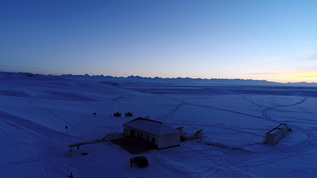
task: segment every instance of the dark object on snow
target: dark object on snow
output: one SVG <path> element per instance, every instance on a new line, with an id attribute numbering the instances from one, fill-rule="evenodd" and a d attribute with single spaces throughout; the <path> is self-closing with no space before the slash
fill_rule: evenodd
<path id="1" fill-rule="evenodd" d="M 110 85 L 119 86 L 120 86 L 120 84 L 112 82 L 101 82 L 101 83 Z"/>
<path id="2" fill-rule="evenodd" d="M 96 116 L 96 113 L 93 113 L 93 116 Z"/>
<path id="3" fill-rule="evenodd" d="M 198 139 L 202 137 L 201 131 L 202 133 L 203 129 L 201 129 L 197 131 L 193 136 L 194 139 Z"/>
<path id="4" fill-rule="evenodd" d="M 182 131 L 182 130 L 184 126 L 179 127 L 175 128 L 180 131 Z"/>
<path id="5" fill-rule="evenodd" d="M 125 117 L 132 117 L 133 115 L 133 113 L 131 112 L 126 112 L 125 115 Z"/>
<path id="6" fill-rule="evenodd" d="M 81 155 L 85 156 L 89 154 L 87 152 L 83 152 L 82 151 Z"/>
<path id="7" fill-rule="evenodd" d="M 139 167 L 144 168 L 148 166 L 149 164 L 149 163 L 146 157 L 144 156 L 135 156 L 137 157 L 130 158 L 130 163 L 131 167 L 133 167 L 133 163 L 136 163 Z"/>
<path id="8" fill-rule="evenodd" d="M 117 112 L 116 112 L 112 115 L 115 117 L 121 117 L 121 113 Z"/>
<path id="9" fill-rule="evenodd" d="M 65 129 L 68 129 L 68 126 L 65 126 Z"/>
<path id="10" fill-rule="evenodd" d="M 73 178 L 72 171 L 69 176 L 68 174 L 67 177 L 72 178 Z"/>
<path id="11" fill-rule="evenodd" d="M 201 129 L 197 131 L 192 135 L 194 136 L 187 136 L 187 134 L 183 132 L 181 133 L 180 140 L 183 141 L 197 139 L 199 139 L 203 137 L 202 131 L 204 130 L 202 129 Z"/>
<path id="12" fill-rule="evenodd" d="M 291 132 L 291 129 L 287 127 L 287 124 L 281 124 L 279 125 L 268 132 L 266 134 L 266 140 L 263 142 L 266 144 L 274 145 L 278 143 L 290 130 Z"/>
<path id="13" fill-rule="evenodd" d="M 80 145 L 77 145 L 77 149 L 81 148 L 80 147 Z"/>

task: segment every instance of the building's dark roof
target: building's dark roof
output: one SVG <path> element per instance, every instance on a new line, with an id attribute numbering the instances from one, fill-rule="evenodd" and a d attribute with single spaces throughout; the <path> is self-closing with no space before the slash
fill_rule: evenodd
<path id="1" fill-rule="evenodd" d="M 170 134 L 179 133 L 180 131 L 169 126 L 161 122 L 144 118 L 139 117 L 124 124 L 123 125 L 139 130 L 155 135 L 166 135 Z"/>
<path id="2" fill-rule="evenodd" d="M 275 135 L 279 132 L 286 127 L 287 127 L 287 124 L 280 124 L 265 134 Z"/>

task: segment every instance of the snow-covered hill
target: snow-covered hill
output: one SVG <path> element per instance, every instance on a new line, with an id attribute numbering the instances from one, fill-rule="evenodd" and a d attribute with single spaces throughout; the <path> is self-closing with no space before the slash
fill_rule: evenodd
<path id="1" fill-rule="evenodd" d="M 0 73 L 0 102 L 1 146 L 0 177 L 66 177 L 72 172 L 75 178 L 80 177 L 316 177 L 317 173 L 316 163 L 317 159 L 317 88 L 292 86 L 264 82 L 257 84 L 250 81 L 244 83 L 227 80 L 223 83 L 209 80 L 175 79 L 147 79 L 136 77 L 121 78 L 97 76 L 49 76 L 15 73 Z M 144 169 L 130 166 L 129 159 L 134 156 L 118 146 L 107 141 L 93 144 L 82 145 L 80 149 L 74 148 L 71 152 L 68 144 L 99 139 L 111 133 L 121 133 L 123 129 L 122 124 L 139 116 L 161 121 L 175 128 L 183 125 L 185 133 L 192 134 L 199 129 L 203 129 L 204 138 L 182 142 L 181 146 L 162 150 L 153 150 L 143 154 L 149 159 L 150 166 Z M 281 123 L 288 124 L 292 131 L 275 146 L 263 144 L 266 132 Z M 112 112 L 133 112 L 134 118 L 111 118 Z M 88 152 L 86 156 L 81 155 L 82 152 Z"/>

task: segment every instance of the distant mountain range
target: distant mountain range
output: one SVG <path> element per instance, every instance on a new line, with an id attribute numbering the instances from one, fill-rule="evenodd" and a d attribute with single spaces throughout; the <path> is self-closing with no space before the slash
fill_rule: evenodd
<path id="1" fill-rule="evenodd" d="M 31 78 L 35 77 L 41 79 L 71 79 L 75 79 L 86 80 L 84 79 L 94 80 L 106 83 L 110 83 L 120 85 L 131 85 L 136 84 L 141 85 L 145 85 L 149 84 L 154 85 L 188 85 L 192 86 L 219 85 L 241 85 L 245 86 L 249 85 L 260 86 L 294 86 L 313 87 L 317 87 L 317 83 L 298 82 L 294 83 L 285 83 L 272 82 L 264 80 L 239 79 L 222 79 L 214 78 L 210 79 L 192 78 L 167 78 L 155 77 L 153 78 L 149 77 L 133 76 L 133 75 L 126 77 L 119 77 L 99 75 L 87 75 L 89 74 L 81 75 L 64 74 L 62 75 L 48 75 L 38 74 L 19 72 L 0 72 L 0 77 L 26 77 Z"/>

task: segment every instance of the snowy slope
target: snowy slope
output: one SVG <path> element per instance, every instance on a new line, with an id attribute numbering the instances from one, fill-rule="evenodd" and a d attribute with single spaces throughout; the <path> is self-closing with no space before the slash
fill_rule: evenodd
<path id="1" fill-rule="evenodd" d="M 183 83 L 178 81 L 171 85 L 159 79 L 154 82 L 133 82 L 133 78 L 128 82 L 105 77 L 45 76 L 30 76 L 26 74 L 18 74 L 0 73 L 0 100 L 1 146 L 0 177 L 65 177 L 72 172 L 75 177 L 255 177 L 317 177 L 317 169 L 315 165 L 317 161 L 317 88 L 311 87 L 270 86 L 226 85 L 214 84 L 192 84 L 188 81 Z M 130 166 L 129 159 L 134 156 L 111 142 L 103 142 L 94 144 L 82 145 L 78 151 L 76 147 L 70 152 L 69 144 L 103 138 L 106 134 L 123 132 L 122 124 L 139 116 L 162 121 L 174 127 L 184 126 L 184 131 L 190 135 L 201 128 L 205 137 L 201 139 L 182 142 L 181 146 L 163 150 L 153 150 L 143 154 L 149 159 L 150 167 L 143 169 Z M 280 123 L 286 123 L 293 130 L 275 146 L 263 144 L 266 132 Z M 134 112 L 134 118 L 111 118 L 112 112 Z M 80 152 L 87 152 L 88 156 L 82 156 Z"/>

